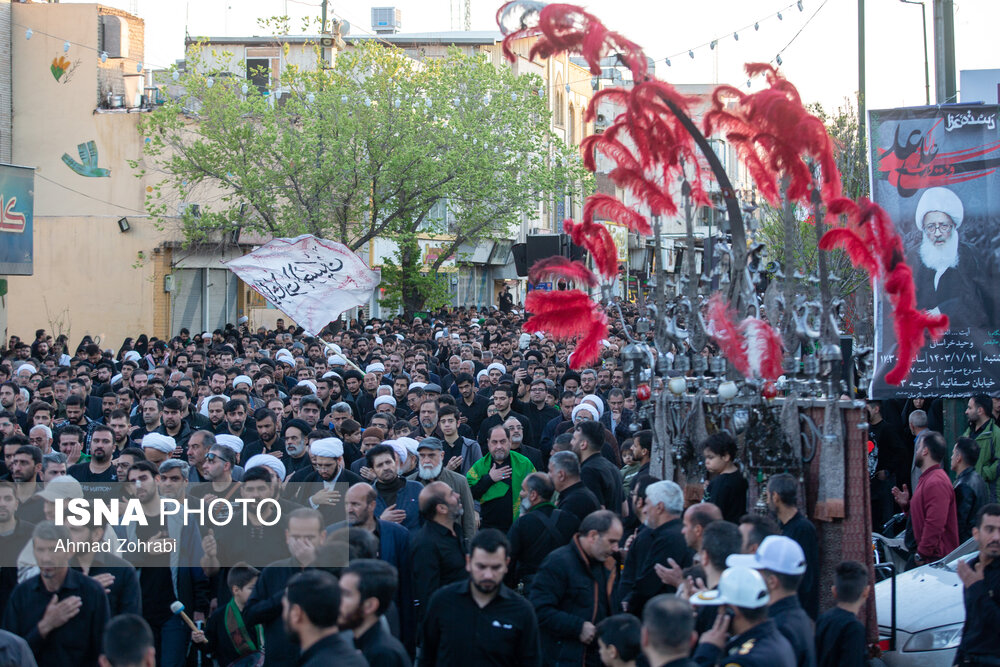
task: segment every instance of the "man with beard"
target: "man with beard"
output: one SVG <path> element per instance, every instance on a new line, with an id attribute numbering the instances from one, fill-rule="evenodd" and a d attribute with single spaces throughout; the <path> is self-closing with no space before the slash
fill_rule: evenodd
<path id="1" fill-rule="evenodd" d="M 103 587 L 95 580 L 69 567 L 70 553 L 57 548 L 61 544 L 66 545 L 71 539 L 68 528 L 46 521 L 35 527 L 33 534 L 33 550 L 40 572 L 22 583 L 12 592 L 3 621 L 4 628 L 26 639 L 40 667 L 61 667 L 67 665 L 86 667 L 97 665 L 101 649 L 102 632 L 111 614 Z"/>
<path id="2" fill-rule="evenodd" d="M 445 405 L 438 410 L 438 422 L 442 443 L 445 448 L 444 459 L 447 469 L 465 475 L 468 471 L 482 456 L 482 450 L 478 442 L 471 438 L 465 437 L 459 432 L 461 414 L 455 406 Z"/>
<path id="3" fill-rule="evenodd" d="M 527 444 L 524 439 L 524 431 L 523 427 L 519 421 L 511 415 L 503 423 L 511 435 L 511 450 L 516 452 L 528 458 L 537 471 L 542 469 L 542 456 L 539 450 Z"/>
<path id="4" fill-rule="evenodd" d="M 994 503 L 983 506 L 978 515 L 972 534 L 979 546 L 979 554 L 967 562 L 963 559 L 958 559 L 957 572 L 964 586 L 965 622 L 961 642 L 956 655 L 955 664 L 991 664 L 1000 652 L 1000 636 L 997 632 L 997 623 L 1000 618 L 1000 505 Z"/>
<path id="5" fill-rule="evenodd" d="M 420 524 L 418 498 L 423 487 L 419 482 L 409 480 L 399 474 L 399 459 L 394 448 L 386 444 L 381 444 L 366 452 L 367 465 L 376 475 L 374 486 L 378 496 L 375 512 L 382 520 L 397 523 L 410 530 L 418 528 Z"/>
<path id="6" fill-rule="evenodd" d="M 304 469 L 308 470 L 311 465 L 310 458 L 307 454 L 308 450 L 307 436 L 310 432 L 309 425 L 300 419 L 291 419 L 284 423 L 282 434 L 286 452 L 288 456 L 282 459 L 289 476 Z"/>
<path id="7" fill-rule="evenodd" d="M 462 521 L 462 530 L 464 538 L 471 541 L 476 529 L 475 522 L 475 507 L 468 481 L 464 475 L 444 467 L 444 444 L 438 438 L 428 437 L 419 442 L 417 449 L 419 464 L 417 470 L 410 474 L 407 479 L 417 482 L 425 486 L 436 481 L 440 481 L 448 485 L 451 489 L 459 494 L 463 508 Z"/>
<path id="8" fill-rule="evenodd" d="M 341 602 L 338 626 L 343 630 L 353 630 L 355 647 L 362 652 L 369 665 L 376 665 L 380 667 L 410 667 L 411 662 L 403 645 L 384 628 L 381 619 L 397 593 L 397 569 L 382 560 L 360 559 L 353 562 L 342 574 L 339 581 Z"/>
<path id="9" fill-rule="evenodd" d="M 141 595 L 138 574 L 132 565 L 115 554 L 92 550 L 88 548 L 91 544 L 104 541 L 105 535 L 105 525 L 69 526 L 70 535 L 77 548 L 70 561 L 70 567 L 88 576 L 98 582 L 105 589 L 112 617 L 122 614 L 141 614 Z"/>
<path id="10" fill-rule="evenodd" d="M 5 481 L 0 483 L 0 560 L 0 604 L 5 608 L 10 594 L 18 583 L 16 561 L 23 548 L 31 538 L 34 524 L 19 519 L 16 515 L 18 504 L 14 483 Z"/>
<path id="11" fill-rule="evenodd" d="M 111 412 L 109 421 L 107 425 L 112 429 L 114 435 L 115 453 L 116 456 L 124 450 L 132 445 L 130 434 L 132 427 L 129 422 L 127 412 L 117 409 Z"/>
<path id="12" fill-rule="evenodd" d="M 436 399 L 432 398 L 426 398 L 420 403 L 418 414 L 418 422 L 416 431 L 410 435 L 418 440 L 430 436 L 434 435 L 438 425 L 438 405 Z"/>
<path id="13" fill-rule="evenodd" d="M 313 441 L 309 448 L 313 461 L 312 468 L 299 470 L 291 479 L 284 492 L 287 498 L 304 506 L 316 509 L 322 513 L 325 525 L 333 523 L 336 517 L 335 505 L 341 501 L 341 492 L 336 489 L 336 483 L 345 483 L 349 486 L 365 482 L 361 477 L 344 468 L 342 443 L 338 438 L 328 437 Z"/>
<path id="14" fill-rule="evenodd" d="M 520 489 L 524 479 L 535 470 L 530 461 L 522 455 L 511 451 L 510 434 L 504 426 L 498 425 L 489 430 L 488 437 L 488 445 L 489 453 L 481 459 L 472 467 L 467 475 L 473 497 L 481 503 L 481 526 L 496 528 L 504 532 L 508 531 L 519 513 L 520 503 L 515 500 L 514 488 Z"/>
<path id="15" fill-rule="evenodd" d="M 951 331 L 957 331 L 967 327 L 993 329 L 1000 320 L 1000 305 L 995 288 L 997 271 L 995 264 L 986 253 L 970 244 L 959 241 L 959 230 L 964 220 L 964 207 L 958 196 L 948 188 L 934 187 L 926 190 L 918 201 L 915 217 L 916 226 L 921 233 L 921 244 L 907 252 L 907 262 L 912 267 L 918 307 L 931 313 L 948 315 Z"/>
<path id="16" fill-rule="evenodd" d="M 553 551 L 569 542 L 579 524 L 577 517 L 569 512 L 557 509 L 551 501 L 556 489 L 545 473 L 533 473 L 523 480 L 520 491 L 521 515 L 513 525 L 508 536 L 510 541 L 508 585 L 516 589 L 522 585 L 525 592 L 529 590 L 531 581 L 541 562 Z"/>
<path id="17" fill-rule="evenodd" d="M 976 395 L 969 399 L 965 414 L 970 426 L 961 436 L 972 438 L 979 444 L 979 455 L 975 466 L 975 470 L 986 484 L 989 490 L 990 498 L 989 502 L 996 502 L 998 490 L 1000 486 L 1000 428 L 992 417 L 992 400 L 986 395 Z"/>
<path id="18" fill-rule="evenodd" d="M 647 601 L 661 593 L 675 593 L 676 587 L 662 582 L 655 565 L 673 562 L 684 568 L 691 565 L 693 556 L 682 533 L 683 525 L 684 502 L 683 491 L 674 481 L 664 480 L 649 485 L 645 490 L 644 523 L 651 531 L 649 545 L 642 562 L 637 563 L 636 578 L 632 594 L 627 601 L 628 612 L 640 617 Z"/>
<path id="19" fill-rule="evenodd" d="M 337 579 L 330 573 L 320 570 L 309 570 L 295 576 L 289 581 L 282 600 L 282 617 L 286 634 L 291 642 L 299 647 L 301 652 L 295 664 L 299 667 L 326 667 L 330 665 L 349 667 L 367 667 L 368 663 L 360 652 L 354 646 L 349 633 L 341 632 L 337 625 L 340 611 L 340 591 Z"/>
<path id="20" fill-rule="evenodd" d="M 431 596 L 443 585 L 465 579 L 465 550 L 462 538 L 455 532 L 455 523 L 461 516 L 463 511 L 458 494 L 442 482 L 432 482 L 420 492 L 419 505 L 424 524 L 412 534 L 410 545 L 410 559 L 412 567 L 413 595 L 418 624 L 422 622 Z"/>
<path id="21" fill-rule="evenodd" d="M 37 448 L 23 443 L 16 451 L 8 464 L 12 480 L 15 484 L 16 494 L 19 504 L 16 514 L 19 519 L 28 521 L 36 524 L 44 519 L 44 504 L 35 492 L 41 490 L 38 480 L 41 469 L 41 453 Z M 10 440 L 27 441 L 23 436 L 15 436 L 7 440 L 5 448 L 10 445 Z"/>
<path id="22" fill-rule="evenodd" d="M 261 454 L 269 454 L 281 459 L 285 454 L 283 441 L 277 435 L 277 416 L 273 411 L 267 408 L 259 408 L 254 414 L 258 439 L 247 443 L 242 453 L 242 460 L 247 461 L 253 456 Z"/>
<path id="23" fill-rule="evenodd" d="M 183 407 L 181 401 L 176 398 L 168 398 L 163 403 L 163 408 L 161 416 L 162 425 L 159 430 L 163 434 L 174 438 L 176 445 L 181 448 L 181 452 L 186 450 L 188 441 L 192 432 L 192 428 L 183 420 Z"/>
<path id="24" fill-rule="evenodd" d="M 504 585 L 510 546 L 505 536 L 497 530 L 485 529 L 477 534 L 471 543 L 466 565 L 469 581 L 461 581 L 445 586 L 432 596 L 423 625 L 422 663 L 449 667 L 469 664 L 503 666 L 541 665 L 538 624 L 533 607 L 529 602 Z"/>
<path id="25" fill-rule="evenodd" d="M 83 463 L 79 463 L 68 468 L 67 473 L 82 483 L 108 483 L 117 481 L 116 473 L 112 459 L 114 448 L 114 433 L 110 427 L 102 425 L 96 425 L 91 435 L 90 454 L 90 461 Z"/>

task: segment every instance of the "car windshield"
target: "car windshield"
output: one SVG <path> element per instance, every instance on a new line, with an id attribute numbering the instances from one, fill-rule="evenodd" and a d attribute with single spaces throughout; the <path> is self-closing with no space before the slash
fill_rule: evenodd
<path id="1" fill-rule="evenodd" d="M 932 567 L 944 568 L 949 571 L 953 572 L 957 571 L 957 564 L 959 559 L 967 560 L 978 554 L 978 544 L 975 540 L 970 538 L 942 559 L 932 564 Z"/>

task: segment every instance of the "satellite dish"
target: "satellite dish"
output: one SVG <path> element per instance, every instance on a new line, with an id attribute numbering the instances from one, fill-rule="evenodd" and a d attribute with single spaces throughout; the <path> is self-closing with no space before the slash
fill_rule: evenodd
<path id="1" fill-rule="evenodd" d="M 351 26 L 349 22 L 345 20 L 340 21 L 340 32 L 343 37 L 349 34 Z"/>

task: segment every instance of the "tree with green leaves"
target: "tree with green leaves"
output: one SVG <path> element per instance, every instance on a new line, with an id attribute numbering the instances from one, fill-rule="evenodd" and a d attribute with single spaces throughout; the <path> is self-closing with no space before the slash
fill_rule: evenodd
<path id="1" fill-rule="evenodd" d="M 147 195 L 146 208 L 161 224 L 174 215 L 180 202 L 199 201 L 197 216 L 185 209 L 180 220 L 187 241 L 203 242 L 222 232 L 244 229 L 282 238 L 307 233 L 341 242 L 356 251 L 377 238 L 393 240 L 399 249 L 385 268 L 383 287 L 408 314 L 443 304 L 447 294 L 435 280 L 440 267 L 464 245 L 513 235 L 523 217 L 537 218 L 540 204 L 564 195 L 582 196 L 590 185 L 577 153 L 549 131 L 549 113 L 538 76 L 516 76 L 510 68 L 493 66 L 486 57 L 450 50 L 446 57 L 417 62 L 398 50 L 368 41 L 339 53 L 332 68 L 323 62 L 317 46 L 315 67 L 284 65 L 275 86 L 260 89 L 236 73 L 246 68 L 231 54 L 192 48 L 177 87 L 182 93 L 144 117 L 139 129 L 146 138 L 143 161 L 134 164 L 141 178 L 162 173 L 163 179 Z M 445 250 L 425 265 L 416 238 L 428 235 L 446 235 Z"/>

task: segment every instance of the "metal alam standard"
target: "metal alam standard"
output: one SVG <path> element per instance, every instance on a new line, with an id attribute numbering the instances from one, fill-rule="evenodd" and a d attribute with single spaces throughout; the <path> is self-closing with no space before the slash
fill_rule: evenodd
<path id="1" fill-rule="evenodd" d="M 603 133 L 587 137 L 581 145 L 586 166 L 593 172 L 598 152 L 613 162 L 610 178 L 639 202 L 634 208 L 606 194 L 593 194 L 585 203 L 581 222 L 565 221 L 565 230 L 590 253 L 594 269 L 559 257 L 537 263 L 530 271 L 531 282 L 562 280 L 574 288 L 557 292 L 530 292 L 525 306 L 532 315 L 524 328 L 578 341 L 570 363 L 575 369 L 595 362 L 609 325 L 608 313 L 621 318 L 621 306 L 611 297 L 610 284 L 617 271 L 615 243 L 594 216 L 616 220 L 637 234 L 654 237 L 655 303 L 645 304 L 622 354 L 624 369 L 638 400 L 640 415 L 654 423 L 653 474 L 660 478 L 697 481 L 702 478 L 696 446 L 711 432 L 727 429 L 741 440 L 749 481 L 760 488 L 769 475 L 787 470 L 805 478 L 814 455 L 822 451 L 824 472 L 813 491 L 819 517 L 844 518 L 846 443 L 860 434 L 844 427 L 845 418 L 862 428 L 858 402 L 850 400 L 852 373 L 844 373 L 840 342 L 841 303 L 832 297 L 826 252 L 840 247 L 887 295 L 898 346 L 895 366 L 886 375 L 886 382 L 898 385 L 908 374 L 914 359 L 927 340 L 939 340 L 948 328 L 947 317 L 917 310 L 911 270 L 904 260 L 903 243 L 886 213 L 869 201 L 844 199 L 832 141 L 822 121 L 806 111 L 794 86 L 769 64 L 747 64 L 749 77 L 763 77 L 767 87 L 751 94 L 727 85 L 715 88 L 701 128 L 690 119 L 693 100 L 649 74 L 646 57 L 638 46 L 577 6 L 522 1 L 505 4 L 497 14 L 507 58 L 514 60 L 513 42 L 532 36 L 530 59 L 566 52 L 583 55 L 594 75 L 601 74 L 601 58 L 612 56 L 631 70 L 634 86 L 599 90 L 588 107 L 585 122 L 593 121 L 598 105 L 608 101 L 623 110 Z M 767 261 L 767 247 L 748 244 L 741 205 L 727 175 L 705 136 L 722 133 L 738 152 L 763 198 L 782 213 L 786 239 L 796 239 L 800 228 L 792 207 L 806 207 L 814 226 L 813 244 L 819 249 L 816 275 L 806 275 L 795 264 L 789 242 L 784 256 Z M 713 177 L 725 199 L 729 238 L 715 240 L 713 267 L 702 276 L 696 271 L 693 208 L 710 204 L 705 185 Z M 687 228 L 686 268 L 676 284 L 665 279 L 660 248 L 660 216 L 683 215 Z M 722 353 L 710 361 L 698 353 L 712 339 Z M 765 264 L 773 276 L 761 299 L 757 294 Z M 865 387 L 870 381 L 871 368 L 862 368 Z M 862 503 L 867 507 L 867 475 Z M 599 301 L 590 295 L 600 285 Z"/>

